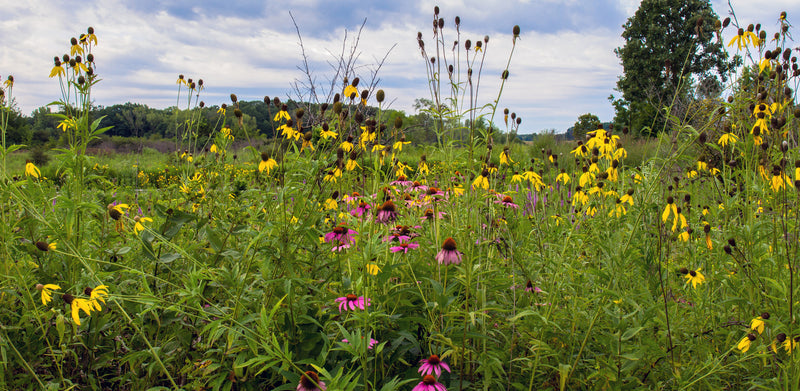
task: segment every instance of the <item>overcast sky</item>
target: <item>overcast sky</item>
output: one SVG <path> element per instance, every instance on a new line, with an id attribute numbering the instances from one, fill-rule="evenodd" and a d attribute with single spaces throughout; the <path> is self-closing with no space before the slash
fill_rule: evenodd
<path id="1" fill-rule="evenodd" d="M 104 106 L 131 101 L 162 109 L 176 104 L 178 74 L 204 80 L 206 88 L 200 98 L 208 105 L 227 103 L 231 92 L 243 100 L 259 100 L 265 96 L 294 97 L 292 82 L 306 78 L 298 68 L 302 63 L 298 34 L 288 13 L 292 13 L 299 28 L 317 87 L 326 92 L 334 72 L 331 67 L 344 47 L 350 48 L 362 23 L 366 20 L 357 48 L 357 74 L 363 80 L 369 80 L 377 62 L 387 56 L 378 76 L 392 108 L 412 113 L 415 98 L 430 97 L 424 64 L 415 37 L 420 30 L 428 46 L 433 44 L 431 24 L 434 5 L 440 5 L 446 43 L 455 41 L 454 16 L 461 17 L 461 39 L 476 41 L 488 34 L 490 38 L 478 100 L 482 105 L 495 99 L 511 46 L 513 25 L 520 25 L 522 33 L 515 49 L 499 108 L 508 108 L 523 118 L 520 133 L 533 133 L 552 128 L 563 133 L 580 115 L 591 111 L 605 121 L 614 118 L 608 98 L 622 69 L 612 50 L 621 45 L 622 24 L 638 9 L 638 0 L 497 0 L 389 1 L 351 0 L 344 1 L 302 0 L 287 1 L 253 0 L 224 2 L 203 0 L 144 0 L 132 1 L 110 0 L 59 1 L 51 0 L 0 0 L 0 36 L 4 37 L 0 54 L 0 78 L 12 73 L 16 81 L 13 93 L 19 109 L 26 114 L 61 97 L 58 81 L 47 77 L 53 65 L 53 57 L 69 51 L 69 39 L 94 26 L 100 45 L 93 49 L 101 81 L 92 92 L 96 104 Z M 752 1 L 731 0 L 741 24 L 761 22 L 770 35 L 776 30 L 779 11 L 788 11 L 789 20 L 800 20 L 800 2 L 793 0 Z M 722 19 L 729 14 L 727 1 L 713 0 L 713 6 Z"/>

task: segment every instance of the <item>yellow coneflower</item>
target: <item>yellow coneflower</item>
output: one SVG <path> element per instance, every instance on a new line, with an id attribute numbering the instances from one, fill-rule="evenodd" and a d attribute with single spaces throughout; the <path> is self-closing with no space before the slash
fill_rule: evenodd
<path id="1" fill-rule="evenodd" d="M 560 174 L 557 175 L 555 180 L 556 182 L 560 182 L 565 185 L 569 183 L 570 179 L 570 177 L 563 168 L 560 173 Z"/>
<path id="2" fill-rule="evenodd" d="M 34 178 L 38 179 L 41 175 L 41 173 L 34 163 L 29 160 L 26 160 L 25 171 L 25 175 L 27 176 L 31 176 Z"/>
<path id="3" fill-rule="evenodd" d="M 509 148 L 505 147 L 501 153 L 500 156 L 500 165 L 506 165 L 511 166 L 514 162 L 510 157 L 509 152 Z"/>
<path id="4" fill-rule="evenodd" d="M 47 305 L 52 299 L 52 290 L 59 290 L 62 288 L 56 284 L 37 284 L 36 289 L 41 291 L 41 298 L 44 305 Z"/>
<path id="5" fill-rule="evenodd" d="M 489 173 L 488 170 L 484 169 L 480 175 L 476 176 L 476 177 L 472 184 L 473 189 L 477 189 L 481 188 L 485 190 L 489 190 L 489 184 L 488 177 Z"/>
<path id="6" fill-rule="evenodd" d="M 418 171 L 422 174 L 427 175 L 429 172 L 429 168 L 426 159 L 426 155 L 422 155 L 420 158 L 420 161 L 418 165 Z"/>
<path id="7" fill-rule="evenodd" d="M 756 335 L 749 333 L 737 344 L 737 349 L 738 349 L 743 353 L 747 352 L 749 349 L 752 343 L 756 339 Z"/>
<path id="8" fill-rule="evenodd" d="M 137 216 L 133 218 L 135 222 L 134 229 L 134 233 L 137 234 L 145 229 L 143 223 L 152 222 L 153 220 L 154 219 L 147 217 Z"/>
<path id="9" fill-rule="evenodd" d="M 277 162 L 272 158 L 264 151 L 261 155 L 261 160 L 258 167 L 259 172 L 264 172 L 265 170 L 268 176 L 271 170 L 277 167 Z"/>
<path id="10" fill-rule="evenodd" d="M 697 268 L 699 269 L 688 271 L 690 270 L 683 269 L 682 272 L 686 271 L 685 276 L 686 280 L 687 278 L 686 284 L 692 283 L 692 287 L 696 289 L 696 286 L 705 282 L 705 278 L 700 272 L 702 268 Z"/>

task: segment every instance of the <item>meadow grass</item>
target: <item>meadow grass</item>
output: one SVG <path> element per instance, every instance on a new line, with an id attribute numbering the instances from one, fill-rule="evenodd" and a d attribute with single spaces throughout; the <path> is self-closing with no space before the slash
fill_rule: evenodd
<path id="1" fill-rule="evenodd" d="M 356 68 L 344 67 L 330 103 L 289 112 L 279 98 L 264 100 L 280 134 L 263 144 L 242 119 L 235 94 L 223 110 L 234 110 L 233 123 L 221 115 L 212 135 L 204 140 L 195 111 L 202 83 L 179 77 L 179 102 L 188 95 L 190 108 L 174 114 L 181 131 L 174 152 L 91 156 L 90 143 L 103 134 L 102 120 L 91 116 L 90 93 L 97 85 L 94 73 L 64 60 L 54 71 L 64 87 L 59 116 L 66 140 L 46 166 L 36 167 L 14 146 L 3 145 L 0 289 L 0 389 L 360 390 L 707 389 L 800 389 L 797 312 L 798 200 L 800 154 L 796 144 L 799 114 L 785 90 L 798 81 L 787 60 L 769 56 L 787 72 L 767 73 L 745 92 L 735 78 L 730 101 L 714 101 L 698 127 L 677 120 L 657 139 L 640 140 L 600 128 L 579 142 L 565 143 L 544 136 L 530 145 L 513 143 L 496 129 L 470 128 L 476 117 L 504 119 L 496 104 L 484 105 L 468 92 L 481 76 L 466 69 L 479 64 L 491 41 L 459 46 L 460 71 L 441 73 L 451 65 L 442 48 L 454 38 L 444 36 L 437 6 L 433 44 L 419 35 L 422 58 L 429 67 L 436 145 L 406 145 L 403 122 L 384 123 L 381 108 L 387 92 L 359 84 Z M 87 56 L 97 43 L 90 29 L 75 42 Z M 760 56 L 766 48 L 750 44 L 745 48 Z M 234 142 L 243 140 L 249 146 L 234 151 Z"/>

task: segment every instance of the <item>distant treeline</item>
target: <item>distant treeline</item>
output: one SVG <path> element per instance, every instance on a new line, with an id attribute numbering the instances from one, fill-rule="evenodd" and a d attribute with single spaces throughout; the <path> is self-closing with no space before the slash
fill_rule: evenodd
<path id="1" fill-rule="evenodd" d="M 151 108 L 145 104 L 129 103 L 107 106 L 96 106 L 91 114 L 92 119 L 104 117 L 100 126 L 112 126 L 104 135 L 117 138 L 143 138 L 152 140 L 173 139 L 180 134 L 185 125 L 186 119 L 193 117 L 199 122 L 197 128 L 201 139 L 222 126 L 223 121 L 234 130 L 235 135 L 244 137 L 238 126 L 233 108 L 229 106 L 226 110 L 220 110 L 220 106 L 208 106 L 182 110 L 175 107 L 163 109 Z M 55 107 L 40 107 L 27 116 L 17 111 L 11 111 L 6 137 L 9 144 L 23 144 L 33 148 L 64 145 L 63 132 L 58 129 L 59 119 L 53 115 Z M 408 115 L 403 111 L 395 110 L 384 110 L 380 114 L 380 121 L 391 128 L 399 117 L 402 122 L 402 132 L 406 140 L 416 144 L 435 143 L 437 139 L 434 130 L 435 118 L 430 113 L 430 102 L 425 99 L 418 99 L 415 105 L 418 114 Z M 259 101 L 239 101 L 239 108 L 243 114 L 242 121 L 250 137 L 270 138 L 275 135 L 276 125 L 273 121 L 274 116 L 282 108 Z M 468 140 L 469 124 L 449 123 L 445 127 L 452 130 L 447 133 L 446 142 L 452 140 Z M 287 105 L 287 111 L 294 117 L 297 109 L 302 108 L 311 113 L 320 113 L 319 106 L 296 102 L 291 100 L 282 103 Z M 373 107 L 361 107 L 365 118 L 376 117 L 379 109 Z M 488 127 L 486 121 L 478 119 L 475 125 L 476 130 L 484 130 Z M 308 125 L 308 115 L 303 122 Z M 310 130 L 305 125 L 303 131 Z M 503 134 L 497 129 L 495 134 Z"/>

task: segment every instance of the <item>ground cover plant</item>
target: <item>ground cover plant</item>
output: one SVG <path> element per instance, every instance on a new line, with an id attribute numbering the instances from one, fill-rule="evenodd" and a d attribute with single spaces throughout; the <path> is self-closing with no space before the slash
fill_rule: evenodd
<path id="1" fill-rule="evenodd" d="M 431 33 L 416 37 L 428 74 L 436 143 L 408 146 L 402 119 L 387 119 L 382 106 L 391 92 L 376 88 L 374 74 L 358 75 L 352 62 L 342 61 L 327 101 L 302 105 L 291 112 L 281 98 L 263 98 L 278 134 L 264 143 L 245 119 L 235 93 L 219 109 L 210 134 L 200 132 L 203 82 L 180 75 L 177 80 L 178 100 L 187 109 L 175 111 L 174 153 L 155 164 L 141 162 L 112 166 L 86 151 L 107 129 L 91 109 L 92 90 L 102 87 L 93 51 L 103 38 L 91 28 L 71 41 L 67 54 L 55 58 L 51 75 L 64 94 L 53 104 L 64 143 L 46 166 L 18 162 L 20 145 L 6 145 L 5 133 L 15 81 L 9 76 L 2 89 L 2 264 L 0 268 L 0 389 L 436 390 L 629 389 L 800 389 L 799 327 L 796 321 L 800 171 L 797 49 L 790 48 L 791 26 L 784 12 L 773 35 L 735 20 L 698 20 L 697 30 L 739 29 L 725 48 L 746 58 L 742 69 L 731 74 L 725 95 L 707 99 L 678 118 L 666 104 L 666 121 L 649 159 L 631 161 L 626 146 L 640 144 L 624 129 L 598 128 L 576 143 L 545 148 L 512 142 L 522 119 L 499 105 L 500 98 L 479 95 L 480 84 L 513 82 L 513 53 L 494 53 L 489 37 L 473 41 L 459 35 L 460 18 L 447 22 L 436 7 Z M 507 69 L 499 75 L 481 74 L 481 62 L 489 55 L 509 56 Z M 691 83 L 687 76 L 678 78 L 678 91 Z M 480 117 L 495 126 L 476 127 Z"/>

